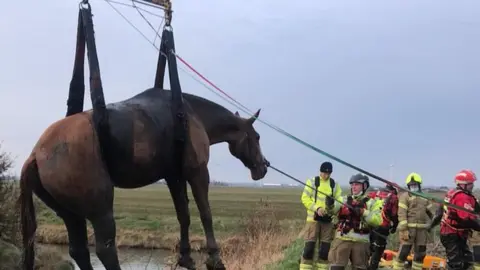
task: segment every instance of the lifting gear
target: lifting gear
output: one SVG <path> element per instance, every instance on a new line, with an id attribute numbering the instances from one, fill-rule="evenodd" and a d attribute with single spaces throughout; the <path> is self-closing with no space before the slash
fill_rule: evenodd
<path id="1" fill-rule="evenodd" d="M 174 172 L 173 178 L 183 182 L 182 168 L 183 158 L 188 131 L 188 125 L 184 105 L 175 54 L 175 45 L 173 31 L 171 26 L 172 12 L 170 0 L 166 0 L 162 1 L 158 0 L 151 0 L 150 2 L 163 6 L 165 11 L 165 23 L 161 38 L 161 43 L 158 58 L 154 88 L 157 88 L 163 91 L 163 86 L 167 60 L 168 63 L 170 86 L 172 102 L 172 115 L 174 119 L 174 137 L 175 142 L 174 161 L 176 165 Z"/>
<path id="2" fill-rule="evenodd" d="M 370 228 L 368 226 L 366 227 L 362 226 L 364 225 L 361 219 L 361 210 L 365 209 L 367 201 L 371 200 L 369 197 L 365 197 L 359 200 L 353 200 L 353 196 L 349 195 L 348 194 L 346 206 L 342 207 L 339 213 L 338 219 L 339 219 L 338 229 L 341 233 L 342 236 L 346 234 L 352 230 L 356 233 L 364 234 L 368 234 L 370 232 Z"/>
<path id="3" fill-rule="evenodd" d="M 93 110 L 93 120 L 95 129 L 98 135 L 102 158 L 108 168 L 110 168 L 108 155 L 112 152 L 109 142 L 110 134 L 108 115 L 106 108 L 102 84 L 101 79 L 94 34 L 94 30 L 92 17 L 91 6 L 88 0 L 84 0 L 79 3 L 79 10 L 77 30 L 77 36 L 73 75 L 70 83 L 66 117 L 83 111 L 85 89 L 84 80 L 84 68 L 85 44 L 88 50 L 87 54 L 90 73 L 90 93 Z"/>
<path id="4" fill-rule="evenodd" d="M 84 70 L 85 44 L 88 50 L 88 60 L 90 72 L 90 77 L 91 97 L 93 108 L 93 119 L 96 131 L 99 136 L 99 141 L 103 159 L 108 167 L 106 168 L 111 168 L 108 161 L 107 154 L 112 154 L 113 148 L 109 146 L 109 142 L 110 132 L 108 122 L 108 113 L 105 103 L 96 48 L 90 3 L 86 0 L 82 0 L 79 5 L 80 7 L 78 19 L 76 49 L 72 79 L 70 83 L 69 94 L 67 102 L 67 117 L 83 111 L 85 89 L 84 82 Z M 165 26 L 162 34 L 160 51 L 159 53 L 154 87 L 163 90 L 163 85 L 167 59 L 168 63 L 172 105 L 171 108 L 174 121 L 174 142 L 176 150 L 174 152 L 174 161 L 175 167 L 171 177 L 179 181 L 183 178 L 182 173 L 183 156 L 188 132 L 188 125 L 185 112 L 176 61 L 174 39 L 171 25 L 172 15 L 171 3 L 170 0 L 143 0 L 152 4 L 162 6 L 165 12 Z"/>

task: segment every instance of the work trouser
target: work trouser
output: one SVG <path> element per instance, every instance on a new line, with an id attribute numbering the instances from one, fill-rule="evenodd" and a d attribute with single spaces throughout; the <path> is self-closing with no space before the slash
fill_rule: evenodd
<path id="1" fill-rule="evenodd" d="M 474 231 L 472 236 L 468 239 L 468 243 L 470 247 L 470 248 L 473 252 L 473 266 L 474 270 L 480 270 L 480 233 L 475 231 Z"/>
<path id="2" fill-rule="evenodd" d="M 346 266 L 351 259 L 352 269 L 359 269 L 366 270 L 368 263 L 368 259 L 370 255 L 369 242 L 358 242 L 343 240 L 337 238 L 333 240 L 329 253 L 328 260 L 330 263 L 330 270 L 343 270 Z"/>
<path id="3" fill-rule="evenodd" d="M 316 269 L 328 269 L 328 255 L 330 248 L 330 243 L 332 242 L 335 229 L 333 223 L 329 222 L 329 223 L 313 221 L 307 221 L 304 236 L 305 244 L 303 252 L 300 263 L 300 270 L 308 270 L 313 269 L 313 265 L 316 242 L 320 240 L 318 251 L 318 259 L 316 265 Z"/>
<path id="4" fill-rule="evenodd" d="M 440 235 L 440 240 L 446 251 L 447 267 L 448 270 L 454 270 L 469 269 L 472 265 L 473 256 L 467 244 L 467 238 L 459 235 L 455 233 L 451 233 L 453 234 Z"/>
<path id="5" fill-rule="evenodd" d="M 371 255 L 370 259 L 369 270 L 373 270 L 377 269 L 382 256 L 387 244 L 387 241 L 389 233 L 389 227 L 380 227 L 376 229 L 371 231 L 370 236 L 370 249 Z"/>
<path id="6" fill-rule="evenodd" d="M 404 269 L 404 264 L 413 246 L 414 253 L 412 265 L 412 270 L 421 270 L 423 265 L 423 261 L 426 255 L 426 248 L 428 237 L 428 233 L 427 229 L 423 228 L 408 228 L 409 235 L 409 239 L 406 241 L 400 239 L 401 243 L 397 258 L 392 266 L 394 270 Z"/>

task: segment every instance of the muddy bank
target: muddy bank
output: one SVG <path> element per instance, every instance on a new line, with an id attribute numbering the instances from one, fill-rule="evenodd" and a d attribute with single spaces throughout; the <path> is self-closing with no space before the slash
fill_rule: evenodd
<path id="1" fill-rule="evenodd" d="M 117 246 L 120 248 L 126 247 L 130 248 L 153 249 L 159 249 L 172 251 L 176 251 L 179 235 L 177 234 L 160 234 L 150 230 L 139 230 L 117 229 Z M 64 225 L 40 225 L 37 230 L 36 235 L 36 242 L 43 244 L 54 245 L 68 245 L 68 234 Z M 204 249 L 205 243 L 204 245 L 205 240 L 204 236 L 191 236 L 190 241 L 192 246 L 192 250 L 196 251 L 200 251 Z M 88 227 L 88 239 L 89 245 L 94 246 L 95 242 L 94 234 L 92 229 Z"/>
<path id="2" fill-rule="evenodd" d="M 120 229 L 117 229 L 117 235 L 116 239 L 118 248 L 157 249 L 171 252 L 173 255 L 178 249 L 179 234 L 164 234 L 149 230 L 142 230 Z M 41 225 L 37 228 L 36 235 L 36 242 L 45 245 L 68 245 L 68 234 L 64 225 Z M 236 249 L 239 243 L 245 241 L 247 237 L 240 235 L 235 235 L 223 238 L 218 236 L 217 241 L 218 244 L 225 249 Z M 206 242 L 204 236 L 192 235 L 190 237 L 191 250 L 195 252 L 206 252 Z M 88 232 L 88 242 L 90 246 L 95 246 L 95 239 L 93 231 L 91 228 L 87 228 Z"/>

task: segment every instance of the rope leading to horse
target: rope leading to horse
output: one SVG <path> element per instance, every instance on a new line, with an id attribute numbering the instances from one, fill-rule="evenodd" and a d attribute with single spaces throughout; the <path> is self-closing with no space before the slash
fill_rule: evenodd
<path id="1" fill-rule="evenodd" d="M 446 202 L 439 198 L 423 193 L 416 192 L 400 186 L 397 183 L 389 181 L 368 171 L 362 169 L 331 154 L 316 147 L 311 144 L 272 124 L 258 117 L 257 120 L 279 133 L 316 152 L 362 173 L 380 181 L 386 184 L 391 185 L 398 189 L 439 204 L 448 206 L 480 217 L 480 214 L 468 209 Z M 201 82 L 202 85 L 210 91 L 216 94 L 238 109 L 248 114 L 254 115 L 254 112 L 235 99 L 208 79 L 199 72 L 185 60 L 173 51 L 169 51 L 179 60 L 206 83 Z M 110 0 L 104 0 L 108 3 L 138 32 L 159 51 L 159 48 L 153 43 L 136 27 L 124 16 L 109 3 Z M 306 184 L 295 178 L 289 177 L 292 180 Z M 215 90 L 223 94 L 225 97 L 219 95 Z M 281 174 L 288 177 L 287 175 L 288 174 L 282 172 Z M 182 71 L 186 72 L 184 69 L 180 68 Z M 277 172 L 281 171 L 275 168 Z M 143 19 L 148 21 L 144 16 Z M 273 168 L 271 164 L 269 168 Z"/>

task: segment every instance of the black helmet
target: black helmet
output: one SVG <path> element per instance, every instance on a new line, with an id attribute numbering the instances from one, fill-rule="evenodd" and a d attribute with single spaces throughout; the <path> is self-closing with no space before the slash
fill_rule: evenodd
<path id="1" fill-rule="evenodd" d="M 320 172 L 327 173 L 332 173 L 333 169 L 332 163 L 330 162 L 323 162 L 320 167 Z"/>
<path id="2" fill-rule="evenodd" d="M 387 184 L 384 189 L 384 191 L 389 192 L 393 192 L 391 193 L 397 194 L 397 192 L 396 188 L 389 184 Z"/>
<path id="3" fill-rule="evenodd" d="M 362 183 L 362 184 L 366 183 L 367 185 L 365 189 L 368 189 L 369 187 L 369 180 L 368 176 L 364 175 L 360 173 L 357 174 L 353 175 L 352 175 L 349 181 L 349 183 L 350 185 L 354 183 Z"/>

